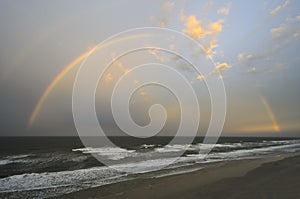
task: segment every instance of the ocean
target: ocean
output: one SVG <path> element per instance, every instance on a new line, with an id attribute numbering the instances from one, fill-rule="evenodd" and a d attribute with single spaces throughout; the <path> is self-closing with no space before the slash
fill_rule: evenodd
<path id="1" fill-rule="evenodd" d="M 191 145 L 184 142 L 189 139 L 183 137 L 180 142 L 169 145 L 172 137 L 155 137 L 142 139 L 129 137 L 112 137 L 108 138 L 118 147 L 112 147 L 99 144 L 99 147 L 87 146 L 86 148 L 78 137 L 1 137 L 0 142 L 0 198 L 47 198 L 62 195 L 80 190 L 128 180 L 143 177 L 159 177 L 189 172 L 201 169 L 210 165 L 207 163 L 241 159 L 254 158 L 260 156 L 288 153 L 300 151 L 300 139 L 292 138 L 271 138 L 221 137 L 210 153 L 205 157 L 200 151 L 211 146 L 207 144 L 202 144 L 203 137 L 196 137 Z M 97 160 L 93 155 L 95 155 L 110 163 L 109 168 Z M 171 159 L 175 159 L 172 164 L 163 166 Z M 158 167 L 159 171 L 155 171 Z"/>

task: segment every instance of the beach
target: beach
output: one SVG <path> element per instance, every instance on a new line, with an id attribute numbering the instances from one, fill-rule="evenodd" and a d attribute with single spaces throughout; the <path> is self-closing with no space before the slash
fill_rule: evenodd
<path id="1" fill-rule="evenodd" d="M 192 199 L 197 198 L 300 198 L 300 153 L 293 153 L 283 155 L 273 155 L 251 159 L 236 160 L 214 163 L 204 168 L 197 171 L 187 173 L 155 178 L 140 178 L 123 182 L 116 183 L 88 189 L 60 196 L 54 198 L 97 198 L 109 199 L 126 198 L 130 199 L 141 198 L 186 198 Z"/>

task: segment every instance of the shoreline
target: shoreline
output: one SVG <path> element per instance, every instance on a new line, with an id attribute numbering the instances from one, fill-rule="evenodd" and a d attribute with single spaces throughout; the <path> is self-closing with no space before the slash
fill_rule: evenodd
<path id="1" fill-rule="evenodd" d="M 201 195 L 204 198 L 225 198 L 229 194 L 235 194 L 238 196 L 232 198 L 237 198 L 249 196 L 251 199 L 251 194 L 250 190 L 244 189 L 237 189 L 232 187 L 243 187 L 251 184 L 253 188 L 253 194 L 258 194 L 256 190 L 264 186 L 270 186 L 274 185 L 274 193 L 269 193 L 279 196 L 275 192 L 279 190 L 277 182 L 271 179 L 276 178 L 276 174 L 282 170 L 285 175 L 286 180 L 297 178 L 299 182 L 294 182 L 292 189 L 285 194 L 295 194 L 300 196 L 300 191 L 293 187 L 300 187 L 300 153 L 290 153 L 292 154 L 273 155 L 251 159 L 232 160 L 223 162 L 211 163 L 206 167 L 199 170 L 186 173 L 156 178 L 147 178 L 143 177 L 135 179 L 83 190 L 55 197 L 56 199 L 65 198 L 69 199 L 74 198 L 95 198 L 106 199 L 129 198 L 133 199 L 138 198 L 199 198 Z M 284 188 L 281 192 L 285 192 L 288 188 Z M 262 185 L 260 180 L 266 180 Z M 252 198 L 258 196 L 252 194 Z M 265 194 L 262 189 L 262 195 Z M 294 168 L 298 166 L 298 170 Z M 240 193 L 244 191 L 248 193 Z"/>

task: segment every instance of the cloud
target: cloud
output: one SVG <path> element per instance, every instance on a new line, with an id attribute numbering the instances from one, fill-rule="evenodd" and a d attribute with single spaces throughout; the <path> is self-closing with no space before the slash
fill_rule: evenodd
<path id="1" fill-rule="evenodd" d="M 256 70 L 255 66 L 258 64 L 263 65 L 267 64 L 263 61 L 270 61 L 276 54 L 282 50 L 288 48 L 286 47 L 294 43 L 295 43 L 296 40 L 300 39 L 300 27 L 298 21 L 300 18 L 298 16 L 294 18 L 288 18 L 286 19 L 287 23 L 280 24 L 278 27 L 271 28 L 270 31 L 270 36 L 274 43 L 273 44 L 270 48 L 263 52 L 258 53 L 254 54 L 250 54 L 246 55 L 242 53 L 237 54 L 237 59 L 243 64 L 247 66 L 253 68 L 247 71 L 247 73 L 255 73 L 262 72 L 262 70 L 257 70 Z M 264 71 L 270 71 L 270 67 L 268 70 L 263 70 Z"/>
<path id="2" fill-rule="evenodd" d="M 162 17 L 162 18 L 157 21 L 159 22 L 157 22 L 159 26 L 163 28 L 167 26 L 165 25 L 167 25 L 169 21 L 166 17 Z"/>
<path id="3" fill-rule="evenodd" d="M 239 53 L 237 56 L 237 58 L 240 62 L 241 61 L 244 59 L 244 54 L 243 53 Z"/>
<path id="4" fill-rule="evenodd" d="M 295 38 L 293 39 L 298 39 L 299 37 L 299 25 L 292 24 L 294 25 L 288 24 L 280 24 L 279 27 L 273 28 L 270 31 L 271 36 L 273 40 L 288 39 Z"/>
<path id="5" fill-rule="evenodd" d="M 250 68 L 247 72 L 248 73 L 257 73 L 257 69 L 254 67 Z"/>
<path id="6" fill-rule="evenodd" d="M 285 35 L 286 34 L 288 27 L 286 24 L 281 24 L 280 26 L 276 28 L 272 28 L 270 31 L 272 38 L 273 39 L 275 40 L 278 39 L 282 38 L 284 34 Z"/>
<path id="7" fill-rule="evenodd" d="M 273 56 L 279 51 L 283 48 L 285 48 L 285 45 L 281 45 L 261 53 L 254 54 L 250 54 L 246 55 L 242 53 L 237 54 L 237 59 L 243 64 L 248 67 L 249 67 L 245 73 L 248 74 L 256 74 L 268 72 L 274 72 L 275 70 L 279 70 L 283 69 L 285 64 L 279 63 L 271 64 L 265 61 L 270 61 L 272 56 Z"/>
<path id="8" fill-rule="evenodd" d="M 201 12 L 203 16 L 207 16 L 209 12 L 211 12 L 213 10 L 214 6 L 215 5 L 213 0 L 206 0 L 201 11 Z"/>
<path id="9" fill-rule="evenodd" d="M 208 40 L 204 41 L 203 42 L 203 49 L 208 58 L 214 54 L 215 54 L 214 50 L 217 46 L 218 48 L 217 39 L 217 34 L 221 32 L 223 29 L 223 24 L 224 20 L 220 19 L 214 22 L 206 24 L 205 26 L 200 20 L 197 20 L 196 16 L 192 15 L 188 17 L 185 17 L 183 13 L 181 17 L 183 19 L 184 19 L 186 28 L 182 31 L 195 39 L 201 39 L 206 37 L 207 36 L 211 36 Z"/>
<path id="10" fill-rule="evenodd" d="M 270 50 L 272 51 L 267 51 L 262 53 L 252 54 L 244 55 L 246 54 L 240 53 L 237 55 L 237 59 L 242 63 L 246 65 L 246 66 L 253 67 L 253 66 L 256 61 L 260 61 L 266 59 L 268 59 L 270 55 L 272 55 L 275 51 L 275 49 Z"/>
<path id="11" fill-rule="evenodd" d="M 196 16 L 192 15 L 188 17 L 181 17 L 184 19 L 185 23 L 185 27 L 187 27 L 182 31 L 195 39 L 198 39 L 206 37 L 204 36 L 215 34 L 221 32 L 223 28 L 223 24 L 224 20 L 222 19 L 220 19 L 205 26 L 204 26 L 200 20 L 197 20 Z"/>
<path id="12" fill-rule="evenodd" d="M 223 72 L 228 69 L 232 67 L 231 65 L 225 62 L 222 63 L 218 62 L 217 61 L 215 68 L 212 72 L 208 73 L 211 75 L 215 74 L 219 72 Z M 223 78 L 223 77 L 221 74 L 219 78 Z"/>
<path id="13" fill-rule="evenodd" d="M 134 83 L 132 84 L 138 84 L 139 82 L 139 81 L 135 79 L 136 80 L 131 81 Z"/>
<path id="14" fill-rule="evenodd" d="M 274 9 L 270 11 L 271 16 L 272 15 L 275 15 L 279 12 L 284 8 L 288 6 L 290 3 L 290 1 L 288 0 L 286 1 L 281 5 L 278 6 Z"/>
<path id="15" fill-rule="evenodd" d="M 181 31 L 184 33 L 188 35 L 197 40 L 201 39 L 201 42 L 203 46 L 203 50 L 207 58 L 211 58 L 216 52 L 215 50 L 218 46 L 218 41 L 217 37 L 220 32 L 222 32 L 223 28 L 224 19 L 219 19 L 215 21 L 212 22 L 208 20 L 203 20 L 206 22 L 205 23 L 197 18 L 195 15 L 186 16 L 185 13 L 184 9 L 181 9 L 179 13 L 180 20 L 184 22 L 184 24 L 185 28 Z M 213 6 L 213 1 L 210 1 L 205 4 L 205 7 L 209 7 Z"/>
<path id="16" fill-rule="evenodd" d="M 298 33 L 294 33 L 293 36 L 296 40 L 300 39 L 300 33 L 296 32 Z"/>
<path id="17" fill-rule="evenodd" d="M 231 68 L 231 64 L 230 66 L 229 64 L 224 62 L 225 63 L 221 63 L 217 62 L 217 63 L 216 67 L 215 67 L 217 71 L 223 71 L 227 69 Z"/>
<path id="18" fill-rule="evenodd" d="M 229 3 L 227 6 L 223 7 L 222 7 L 219 9 L 217 11 L 218 14 L 228 15 L 230 11 L 231 4 Z"/>
<path id="19" fill-rule="evenodd" d="M 293 18 L 290 18 L 290 17 L 285 20 L 287 21 L 296 22 L 300 22 L 300 15 L 297 16 Z"/>
<path id="20" fill-rule="evenodd" d="M 145 91 L 141 91 L 140 94 L 142 96 L 147 96 L 149 94 Z"/>
<path id="21" fill-rule="evenodd" d="M 179 13 L 179 17 L 181 21 L 185 21 L 186 19 L 185 13 L 184 9 L 181 9 Z"/>
<path id="22" fill-rule="evenodd" d="M 207 34 L 207 33 L 203 26 L 202 27 L 202 22 L 197 20 L 195 16 L 191 15 L 193 16 L 189 16 L 185 21 L 186 21 L 185 23 L 186 29 L 183 30 L 183 32 L 187 34 L 196 39 L 202 38 L 206 36 Z"/>
<path id="23" fill-rule="evenodd" d="M 113 52 L 111 56 L 112 58 L 112 63 L 115 67 L 116 65 L 120 71 L 125 74 L 128 73 L 129 69 L 125 67 L 124 66 L 122 62 L 120 61 L 121 60 L 116 58 L 116 54 L 114 53 Z"/>
<path id="24" fill-rule="evenodd" d="M 169 13 L 173 11 L 175 3 L 173 2 L 172 2 L 167 1 L 166 3 L 165 1 L 162 5 L 162 11 L 165 13 Z"/>
<path id="25" fill-rule="evenodd" d="M 139 89 L 141 90 L 139 92 L 140 96 L 147 97 L 145 96 L 149 97 L 150 95 L 151 94 L 143 89 Z"/>
<path id="26" fill-rule="evenodd" d="M 274 69 L 275 64 L 266 63 L 266 61 L 272 61 L 272 57 L 282 50 L 286 49 L 289 45 L 294 44 L 296 40 L 300 39 L 300 24 L 299 26 L 300 19 L 300 15 L 292 18 L 286 18 L 286 22 L 279 25 L 270 29 L 270 37 L 273 41 L 273 45 L 268 49 L 262 52 L 254 54 L 249 54 L 247 55 L 243 53 L 239 53 L 237 56 L 237 60 L 241 63 L 251 68 L 246 73 L 258 73 L 266 71 L 270 72 Z M 262 70 L 262 66 L 266 66 L 264 70 Z M 260 68 L 256 68 L 257 65 Z"/>
<path id="27" fill-rule="evenodd" d="M 214 36 L 213 38 L 211 38 L 207 44 L 203 44 L 203 49 L 205 52 L 207 56 L 208 57 L 213 56 L 211 55 L 215 54 L 214 49 L 218 47 L 217 40 Z"/>
<path id="28" fill-rule="evenodd" d="M 165 60 L 164 56 L 159 55 L 160 49 L 156 48 L 152 48 L 154 49 L 150 49 L 148 50 L 149 54 L 153 55 L 157 60 L 163 63 L 164 62 L 166 62 L 166 58 Z"/>
<path id="29" fill-rule="evenodd" d="M 223 26 L 224 20 L 222 19 L 217 20 L 219 21 L 214 22 L 209 25 L 211 32 L 210 34 L 221 32 L 223 30 Z"/>
<path id="30" fill-rule="evenodd" d="M 197 78 L 198 80 L 202 80 L 205 79 L 205 76 L 201 75 L 198 75 Z"/>
<path id="31" fill-rule="evenodd" d="M 112 81 L 113 80 L 113 76 L 112 73 L 107 73 L 105 76 L 105 82 L 107 83 Z"/>
<path id="32" fill-rule="evenodd" d="M 221 80 L 225 77 L 224 76 L 220 74 L 217 79 L 220 80 Z"/>
<path id="33" fill-rule="evenodd" d="M 166 1 L 160 5 L 160 13 L 156 16 L 158 17 L 152 16 L 150 16 L 150 20 L 157 24 L 158 26 L 162 27 L 166 27 L 169 21 L 169 16 L 173 11 L 175 6 L 175 2 Z"/>

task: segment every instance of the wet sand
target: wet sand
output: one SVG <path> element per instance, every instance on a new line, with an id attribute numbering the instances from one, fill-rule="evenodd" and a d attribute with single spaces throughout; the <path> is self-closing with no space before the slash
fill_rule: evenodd
<path id="1" fill-rule="evenodd" d="M 156 198 L 160 199 L 174 198 L 178 199 L 219 198 L 281 198 L 300 198 L 300 154 L 271 156 L 255 159 L 241 160 L 237 160 L 219 163 L 213 163 L 208 167 L 194 172 L 158 178 L 142 178 L 103 186 L 80 191 L 64 195 L 56 198 L 65 198 L 69 199 L 73 198 L 116 199 L 137 199 L 141 198 L 145 199 Z"/>

